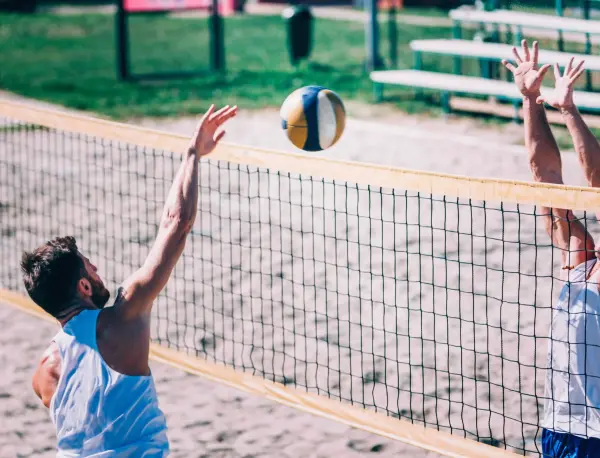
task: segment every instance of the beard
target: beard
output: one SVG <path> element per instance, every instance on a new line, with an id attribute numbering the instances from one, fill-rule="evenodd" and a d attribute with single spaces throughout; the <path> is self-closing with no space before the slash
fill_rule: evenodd
<path id="1" fill-rule="evenodd" d="M 110 292 L 106 288 L 102 282 L 97 282 L 89 278 L 90 283 L 92 287 L 92 292 L 91 299 L 94 305 L 99 309 L 103 309 L 107 303 L 110 297 Z"/>

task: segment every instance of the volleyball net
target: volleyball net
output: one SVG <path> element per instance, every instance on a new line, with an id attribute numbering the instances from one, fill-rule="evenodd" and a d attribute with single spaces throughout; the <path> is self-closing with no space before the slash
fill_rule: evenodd
<path id="1" fill-rule="evenodd" d="M 539 455 L 549 345 L 552 310 L 562 286 L 560 254 L 547 237 L 541 206 L 573 209 L 586 226 L 596 219 L 588 209 L 600 208 L 600 194 L 594 189 L 458 177 L 273 152 L 223 144 L 210 158 L 200 160 L 198 216 L 181 260 L 153 309 L 152 336 L 155 356 L 224 382 L 365 429 L 453 456 L 500 456 L 508 452 Z M 143 262 L 156 233 L 162 207 L 188 141 L 186 137 L 13 103 L 0 103 L 0 301 L 25 296 L 18 264 L 21 254 L 58 235 L 74 235 L 82 252 L 92 260 L 112 291 Z"/>

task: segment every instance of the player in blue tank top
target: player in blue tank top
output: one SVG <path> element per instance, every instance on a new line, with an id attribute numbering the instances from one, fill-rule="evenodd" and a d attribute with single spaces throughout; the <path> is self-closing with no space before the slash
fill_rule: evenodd
<path id="1" fill-rule="evenodd" d="M 58 457 L 162 457 L 169 454 L 165 417 L 159 408 L 149 365 L 150 314 L 153 302 L 166 284 L 181 254 L 197 213 L 198 189 L 198 159 L 213 151 L 223 134 L 223 124 L 237 114 L 237 107 L 227 107 L 215 112 L 213 105 L 200 121 L 168 195 L 155 241 L 146 260 L 139 270 L 125 280 L 112 307 L 105 308 L 110 296 L 94 265 L 78 250 L 74 237 L 57 237 L 24 256 L 21 263 L 26 289 L 33 301 L 59 321 L 62 328 L 43 355 L 33 378 L 33 389 L 46 407 L 57 430 Z"/>
<path id="2" fill-rule="evenodd" d="M 552 327 L 549 335 L 548 362 L 545 393 L 545 407 L 541 422 L 542 429 L 541 440 L 543 458 L 583 458 L 600 457 L 600 319 L 600 272 L 599 251 L 585 225 L 569 209 L 541 207 L 539 215 L 543 217 L 553 245 L 561 250 L 565 283 L 557 303 L 553 305 Z M 544 75 L 551 65 L 538 66 L 538 45 L 535 41 L 531 52 L 523 39 L 521 53 L 513 47 L 516 65 L 503 61 L 504 65 L 513 73 L 517 85 L 523 96 L 523 106 L 526 144 L 529 154 L 529 163 L 535 180 L 544 183 L 563 184 L 560 150 L 550 128 L 543 104 L 547 103 L 560 111 L 571 136 L 589 186 L 600 187 L 600 144 L 587 126 L 574 103 L 574 84 L 584 72 L 583 61 L 575 64 L 573 57 L 562 74 L 557 63 L 554 70 L 555 91 L 542 97 L 541 91 Z"/>

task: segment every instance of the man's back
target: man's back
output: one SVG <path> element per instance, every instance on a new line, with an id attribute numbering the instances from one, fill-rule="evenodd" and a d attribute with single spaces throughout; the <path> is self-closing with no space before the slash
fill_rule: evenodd
<path id="1" fill-rule="evenodd" d="M 159 408 L 152 376 L 129 376 L 121 374 L 110 368 L 103 359 L 98 349 L 96 334 L 97 320 L 101 310 L 84 310 L 70 320 L 54 339 L 61 359 L 61 372 L 55 393 L 50 403 L 50 415 L 57 430 L 58 456 L 76 456 L 111 457 L 115 456 L 162 457 L 168 454 L 165 417 Z"/>

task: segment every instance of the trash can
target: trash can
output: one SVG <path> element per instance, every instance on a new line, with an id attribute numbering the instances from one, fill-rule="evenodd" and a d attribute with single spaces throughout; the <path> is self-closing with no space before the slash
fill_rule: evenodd
<path id="1" fill-rule="evenodd" d="M 292 65 L 297 65 L 300 60 L 308 58 L 310 54 L 312 46 L 312 30 L 313 16 L 308 7 L 303 5 L 295 5 L 284 10 L 282 14 L 287 26 L 288 40 L 288 49 Z"/>

